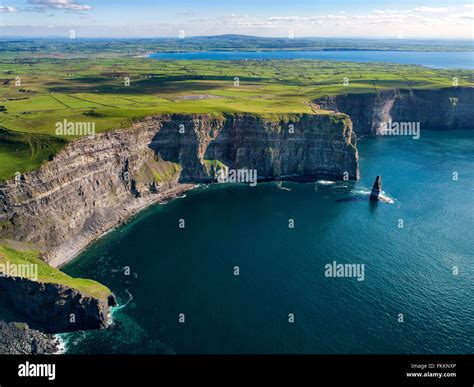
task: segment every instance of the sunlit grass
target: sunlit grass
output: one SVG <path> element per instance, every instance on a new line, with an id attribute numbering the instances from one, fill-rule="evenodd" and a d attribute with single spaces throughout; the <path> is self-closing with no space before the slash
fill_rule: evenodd
<path id="1" fill-rule="evenodd" d="M 3 267 L 8 263 L 16 265 L 36 265 L 37 269 L 38 278 L 28 278 L 31 280 L 37 280 L 38 282 L 60 284 L 76 289 L 87 295 L 103 300 L 107 300 L 107 298 L 112 292 L 106 287 L 95 281 L 88 279 L 74 278 L 49 265 L 40 259 L 38 251 L 32 250 L 18 250 L 5 246 L 0 246 L 0 268 Z"/>
<path id="2" fill-rule="evenodd" d="M 453 77 L 458 78 L 459 86 L 473 86 L 472 71 L 435 70 L 422 67 L 383 63 L 352 63 L 309 60 L 241 61 L 161 61 L 141 58 L 91 59 L 49 59 L 16 61 L 5 59 L 0 61 L 0 76 L 4 86 L 0 90 L 0 104 L 6 111 L 0 112 L 0 126 L 9 130 L 22 133 L 12 142 L 2 141 L 0 148 L 0 180 L 12 177 L 16 171 L 22 173 L 36 168 L 54 153 L 48 145 L 36 151 L 38 140 L 32 141 L 26 134 L 44 135 L 39 144 L 55 143 L 54 149 L 60 149 L 55 133 L 56 123 L 65 119 L 72 122 L 95 122 L 96 133 L 130 126 L 133 120 L 160 113 L 224 113 L 243 112 L 266 115 L 286 115 L 294 113 L 314 113 L 309 105 L 311 101 L 323 96 L 351 93 L 373 93 L 386 89 L 419 89 L 451 87 Z M 21 81 L 21 86 L 14 85 L 17 76 Z M 130 86 L 125 86 L 126 76 L 130 79 Z M 70 141 L 75 137 L 63 137 L 63 141 Z M 349 82 L 346 87 L 343 83 L 345 77 Z"/>

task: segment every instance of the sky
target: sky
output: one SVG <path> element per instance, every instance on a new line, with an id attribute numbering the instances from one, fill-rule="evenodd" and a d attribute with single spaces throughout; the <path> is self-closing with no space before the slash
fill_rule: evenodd
<path id="1" fill-rule="evenodd" d="M 69 36 L 69 31 L 74 29 L 76 37 L 160 37 L 197 36 L 227 34 L 242 34 L 260 36 L 289 37 L 362 37 L 395 38 L 452 38 L 473 39 L 474 2 L 465 1 L 413 0 L 373 0 L 369 1 L 347 0 L 219 0 L 132 0 L 0 0 L 0 36 Z"/>

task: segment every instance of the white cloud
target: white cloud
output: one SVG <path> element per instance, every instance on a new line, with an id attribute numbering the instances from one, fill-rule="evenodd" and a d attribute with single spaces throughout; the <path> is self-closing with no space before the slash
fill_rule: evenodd
<path id="1" fill-rule="evenodd" d="M 28 2 L 39 7 L 43 9 L 65 10 L 72 11 L 87 11 L 92 9 L 92 7 L 88 5 L 82 5 L 78 4 L 73 0 L 29 0 Z"/>
<path id="2" fill-rule="evenodd" d="M 5 6 L 0 6 L 0 13 L 12 13 L 17 12 L 17 9 L 13 7 Z"/>
<path id="3" fill-rule="evenodd" d="M 389 15 L 396 14 L 400 13 L 400 11 L 388 9 L 384 9 L 386 10 L 376 10 L 372 11 L 372 13 L 380 15 Z"/>
<path id="4" fill-rule="evenodd" d="M 405 9 L 377 9 L 363 13 L 356 13 L 351 15 L 331 14 L 309 15 L 300 16 L 292 15 L 284 16 L 254 17 L 239 15 L 235 15 L 188 20 L 187 30 L 199 29 L 198 35 L 218 33 L 236 33 L 253 34 L 269 36 L 284 36 L 290 28 L 298 36 L 390 36 L 397 36 L 399 31 L 404 31 L 404 36 L 419 37 L 469 37 L 473 34 L 469 16 L 463 6 L 453 8 L 420 6 L 415 8 Z M 221 31 L 224 26 L 226 31 Z"/>
<path id="5" fill-rule="evenodd" d="M 449 8 L 439 7 L 438 8 L 432 7 L 427 7 L 424 6 L 415 8 L 414 9 L 410 11 L 416 12 L 433 13 L 442 13 L 449 12 L 450 9 Z"/>
<path id="6" fill-rule="evenodd" d="M 240 34 L 263 36 L 280 36 L 287 37 L 289 30 L 293 31 L 296 37 L 313 36 L 344 36 L 397 37 L 402 30 L 404 37 L 422 37 L 469 38 L 473 37 L 471 8 L 461 5 L 455 7 L 445 8 L 426 7 L 422 6 L 400 9 L 378 9 L 341 14 L 337 12 L 330 13 L 283 14 L 275 15 L 269 13 L 265 16 L 233 14 L 213 16 L 200 12 L 195 14 L 188 12 L 180 18 L 165 16 L 159 24 L 150 22 L 138 24 L 132 22 L 126 23 L 122 21 L 112 22 L 112 27 L 97 23 L 92 27 L 84 27 L 84 36 L 177 36 L 180 29 L 184 29 L 187 36 L 199 35 Z M 77 4 L 88 0 L 28 0 L 37 10 L 48 11 L 64 10 L 69 12 L 90 10 L 89 6 Z M 56 20 L 50 19 L 42 24 L 43 28 Z M 54 32 L 61 27 L 55 25 Z M 86 26 L 81 21 L 79 25 Z"/>

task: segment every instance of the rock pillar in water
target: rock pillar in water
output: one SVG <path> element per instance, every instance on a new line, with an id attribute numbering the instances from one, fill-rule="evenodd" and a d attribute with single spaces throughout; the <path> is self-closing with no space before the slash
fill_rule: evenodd
<path id="1" fill-rule="evenodd" d="M 377 201 L 379 200 L 379 197 L 382 189 L 381 176 L 377 176 L 372 189 L 370 196 L 370 200 Z"/>

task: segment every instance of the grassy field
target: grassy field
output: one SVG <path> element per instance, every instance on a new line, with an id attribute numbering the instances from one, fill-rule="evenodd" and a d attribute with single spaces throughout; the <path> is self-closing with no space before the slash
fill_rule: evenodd
<path id="1" fill-rule="evenodd" d="M 5 246 L 0 246 L 0 264 L 6 265 L 8 263 L 18 265 L 37 265 L 38 269 L 38 276 L 37 281 L 39 282 L 61 284 L 79 290 L 85 294 L 91 296 L 104 300 L 111 294 L 110 290 L 106 287 L 93 280 L 77 278 L 72 278 L 59 270 L 50 266 L 40 259 L 38 251 L 30 250 L 18 250 Z"/>
<path id="2" fill-rule="evenodd" d="M 292 113 L 306 113 L 327 114 L 313 108 L 310 103 L 314 98 L 342 93 L 371 93 L 392 88 L 410 89 L 451 87 L 456 76 L 460 86 L 473 86 L 472 71 L 431 70 L 423 67 L 392 64 L 365 64 L 307 60 L 289 61 L 161 61 L 144 58 L 82 58 L 70 59 L 52 58 L 10 59 L 6 58 L 0 61 L 0 180 L 11 178 L 17 172 L 22 173 L 36 169 L 75 136 L 55 136 L 56 123 L 66 119 L 70 122 L 94 122 L 96 132 L 129 126 L 133 120 L 157 113 L 202 113 L 245 112 L 276 116 L 282 116 Z M 130 80 L 130 86 L 125 85 L 127 76 Z M 348 79 L 348 85 L 344 85 L 344 78 Z"/>

